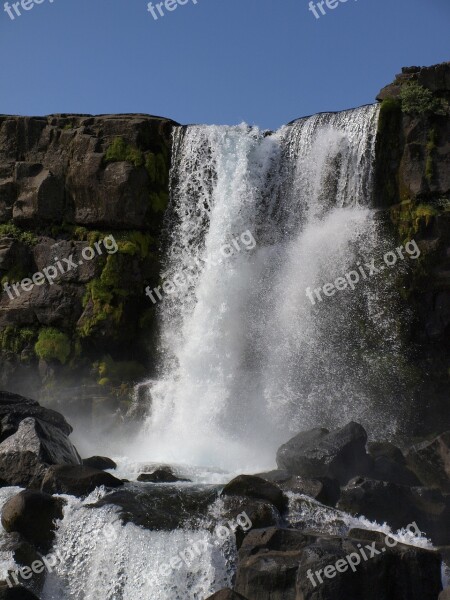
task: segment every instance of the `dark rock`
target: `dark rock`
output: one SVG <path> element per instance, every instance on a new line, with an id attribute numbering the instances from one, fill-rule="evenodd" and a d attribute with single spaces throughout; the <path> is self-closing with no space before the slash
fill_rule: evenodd
<path id="1" fill-rule="evenodd" d="M 407 372 L 411 374 L 411 381 L 415 397 L 409 404 L 411 422 L 410 433 L 418 437 L 434 432 L 441 432 L 450 429 L 450 412 L 448 408 L 448 367 L 450 363 L 450 277 L 449 262 L 450 234 L 448 204 L 450 185 L 450 149 L 448 142 L 450 135 L 450 62 L 428 67 L 412 67 L 403 70 L 393 84 L 383 89 L 378 99 L 385 100 L 381 106 L 376 145 L 376 159 L 374 179 L 374 198 L 376 207 L 388 209 L 388 219 L 394 224 L 397 243 L 404 243 L 404 232 L 409 231 L 421 251 L 420 261 L 416 261 L 402 281 L 401 287 L 408 290 L 407 307 L 414 317 L 404 339 L 405 347 L 421 348 L 408 362 Z M 423 86 L 433 94 L 427 110 L 410 114 L 403 111 L 399 96 L 402 87 L 411 82 Z"/>
<path id="2" fill-rule="evenodd" d="M 90 467 L 97 469 L 102 470 L 117 469 L 117 465 L 112 459 L 105 457 L 98 456 L 95 456 L 82 460 L 82 465 Z"/>
<path id="3" fill-rule="evenodd" d="M 11 532 L 3 535 L 0 544 L 0 552 L 10 552 L 18 565 L 25 566 L 30 566 L 36 560 L 40 559 L 41 556 L 33 545 L 25 540 L 18 532 Z"/>
<path id="4" fill-rule="evenodd" d="M 371 458 L 367 455 L 365 447 L 367 440 L 367 434 L 361 425 L 352 422 L 340 429 L 331 431 L 322 428 L 300 433 L 278 449 L 277 456 L 277 464 L 280 469 L 284 469 L 293 474 L 308 478 L 327 477 L 338 480 L 341 484 L 345 484 L 356 475 L 364 475 L 369 471 L 372 463 Z"/>
<path id="5" fill-rule="evenodd" d="M 48 468 L 43 479 L 42 486 L 42 491 L 53 494 L 67 494 L 82 497 L 88 495 L 98 487 L 103 486 L 111 488 L 116 488 L 122 486 L 123 482 L 109 473 L 100 470 L 85 466 L 56 465 Z"/>
<path id="6" fill-rule="evenodd" d="M 119 516 L 124 524 L 131 522 L 138 526 L 151 530 L 157 530 L 170 531 L 191 524 L 198 523 L 198 519 L 205 517 L 211 504 L 217 497 L 217 491 L 215 487 L 205 489 L 201 488 L 189 488 L 183 489 L 173 486 L 136 486 L 129 488 L 125 488 L 108 494 L 98 501 L 90 505 L 91 509 L 111 505 L 119 507 Z"/>
<path id="7" fill-rule="evenodd" d="M 235 589 L 251 600 L 296 600 L 300 598 L 315 600 L 346 600 L 350 599 L 379 600 L 410 600 L 435 599 L 440 591 L 440 558 L 437 553 L 399 544 L 394 548 L 374 544 L 378 554 L 365 562 L 358 553 L 366 538 L 354 539 L 320 535 L 306 535 L 294 530 L 271 528 L 252 532 L 247 535 L 239 552 L 239 560 Z M 334 577 L 330 579 L 324 576 L 323 571 L 326 566 L 335 565 L 337 560 L 343 560 L 346 565 L 346 572 L 334 572 Z M 360 561 L 353 573 L 344 557 L 352 553 L 358 554 Z M 321 569 L 322 584 L 314 573 Z M 307 574 L 315 578 L 315 588 Z"/>
<path id="8" fill-rule="evenodd" d="M 445 492 L 450 492 L 450 431 L 442 434 L 429 442 L 424 442 L 413 447 L 408 451 L 406 459 L 409 467 L 417 476 L 424 485 L 430 487 L 436 487 Z"/>
<path id="9" fill-rule="evenodd" d="M 398 545 L 394 548 L 389 548 L 385 545 L 375 544 L 376 555 L 371 558 L 373 544 L 364 545 L 356 539 L 333 540 L 319 539 L 317 543 L 309 547 L 302 557 L 301 564 L 297 574 L 297 591 L 300 597 L 322 600 L 342 600 L 350 598 L 364 598 L 364 600 L 376 600 L 380 598 L 387 600 L 418 600 L 435 598 L 441 589 L 440 572 L 440 556 L 435 552 L 404 545 Z M 360 558 L 361 562 L 351 570 L 348 564 L 338 563 L 342 570 L 346 565 L 346 573 L 337 572 L 335 565 L 338 560 L 345 561 L 347 556 L 353 553 L 355 563 L 360 549 L 359 543 L 365 550 L 368 561 Z M 321 569 L 326 569 L 328 565 L 332 565 L 331 580 L 322 573 L 323 585 L 315 573 Z M 314 577 L 316 588 L 308 577 L 308 572 Z"/>
<path id="10" fill-rule="evenodd" d="M 48 465 L 61 464 L 78 465 L 81 460 L 75 448 L 66 435 L 58 428 L 49 423 L 29 417 L 21 421 L 17 431 L 0 444 L 0 477 L 10 485 L 17 485 L 33 487 L 39 487 L 44 472 Z"/>
<path id="11" fill-rule="evenodd" d="M 248 600 L 241 595 L 234 591 L 230 589 L 223 589 L 209 597 L 205 600 Z"/>
<path id="12" fill-rule="evenodd" d="M 291 529 L 276 527 L 268 527 L 270 528 L 253 529 L 246 537 L 241 547 L 239 555 L 240 559 L 247 558 L 261 552 L 295 552 L 303 549 L 316 542 L 318 536 L 303 533 L 295 529 Z"/>
<path id="13" fill-rule="evenodd" d="M 337 480 L 325 477 L 314 479 L 308 479 L 298 476 L 292 476 L 288 481 L 279 484 L 280 488 L 285 492 L 291 492 L 299 494 L 303 494 L 315 499 L 319 502 L 330 507 L 335 507 L 340 497 L 340 487 Z"/>
<path id="14" fill-rule="evenodd" d="M 164 467 L 158 469 L 151 473 L 143 473 L 138 476 L 137 481 L 141 482 L 162 483 L 189 482 L 190 480 L 182 478 L 174 474 L 174 473 L 170 467 Z"/>
<path id="15" fill-rule="evenodd" d="M 52 264 L 56 255 L 61 261 L 72 256 L 77 267 L 61 275 L 53 286 L 44 285 L 13 299 L 4 293 L 0 299 L 0 330 L 9 329 L 12 338 L 18 341 L 0 349 L 0 381 L 7 388 L 26 392 L 40 390 L 52 371 L 41 369 L 33 348 L 35 340 L 21 342 L 21 331 L 32 329 L 36 333 L 44 327 L 56 327 L 68 335 L 73 343 L 82 329 L 84 341 L 82 351 L 71 356 L 71 366 L 56 364 L 54 381 L 64 380 L 74 387 L 81 381 L 94 384 L 99 376 L 90 366 L 110 354 L 116 362 L 129 362 L 132 354 L 136 368 L 152 364 L 155 359 L 154 344 L 147 343 L 157 330 L 144 289 L 158 285 L 160 269 L 159 237 L 162 231 L 164 209 L 168 199 L 171 135 L 175 123 L 168 119 L 141 114 L 127 115 L 51 115 L 47 117 L 0 116 L 0 223 L 14 225 L 26 234 L 32 233 L 36 241 L 32 244 L 5 236 L 0 236 L 0 275 L 8 275 L 12 261 L 32 273 Z M 98 280 L 105 266 L 106 252 L 92 260 L 79 264 L 81 252 L 93 231 L 125 232 L 129 251 L 115 254 L 114 267 L 118 286 L 112 290 L 114 307 L 123 306 L 119 320 L 116 312 L 97 319 L 101 309 L 88 295 L 87 284 Z M 113 380 L 109 397 L 115 400 L 115 410 L 120 404 L 117 392 L 121 384 L 137 383 L 136 369 L 128 369 L 119 381 Z M 45 394 L 59 396 L 59 385 L 45 389 Z M 115 290 L 127 293 L 126 303 Z M 111 386 L 104 386 L 106 394 Z"/>
<path id="16" fill-rule="evenodd" d="M 249 527 L 245 530 L 240 527 L 236 529 L 235 533 L 236 545 L 239 550 L 245 537 L 249 531 L 274 526 L 278 526 L 282 521 L 280 513 L 271 502 L 247 497 L 235 496 L 225 496 L 224 503 L 221 513 L 221 521 L 235 523 L 238 516 L 244 513 L 249 522 Z"/>
<path id="17" fill-rule="evenodd" d="M 315 499 L 325 505 L 335 507 L 340 495 L 340 490 L 339 481 L 325 477 L 321 478 L 311 479 L 293 475 L 284 470 L 273 470 L 273 471 L 257 474 L 257 476 L 277 484 L 283 492 L 291 492 L 299 494 L 303 494 Z"/>
<path id="18" fill-rule="evenodd" d="M 10 588 L 6 582 L 0 582 L 0 600 L 39 600 L 39 598 L 33 593 L 24 587 L 19 585 L 17 586 L 15 585 Z"/>
<path id="19" fill-rule="evenodd" d="M 373 466 L 369 473 L 369 477 L 377 480 L 386 481 L 408 486 L 420 486 L 421 483 L 415 474 L 409 469 L 395 461 L 385 456 L 380 456 L 374 459 Z"/>
<path id="20" fill-rule="evenodd" d="M 401 465 L 406 465 L 406 460 L 402 452 L 398 447 L 393 444 L 389 442 L 369 442 L 367 445 L 367 450 L 370 456 L 375 459 L 382 457 L 387 458 Z"/>
<path id="21" fill-rule="evenodd" d="M 280 488 L 276 485 L 257 476 L 240 475 L 228 483 L 223 489 L 221 493 L 222 496 L 240 496 L 267 501 L 271 503 L 282 513 L 287 507 L 287 500 Z"/>
<path id="22" fill-rule="evenodd" d="M 37 401 L 20 395 L 4 391 L 0 391 L 0 416 L 1 432 L 0 441 L 2 442 L 8 437 L 16 432 L 21 422 L 28 417 L 34 417 L 59 429 L 67 436 L 71 434 L 73 430 L 61 414 L 53 410 L 42 407 Z"/>
<path id="23" fill-rule="evenodd" d="M 19 533 L 29 542 L 46 553 L 51 547 L 54 537 L 54 532 L 56 527 L 55 520 L 62 519 L 63 513 L 62 508 L 64 503 L 61 499 L 55 498 L 47 494 L 35 491 L 27 490 L 21 492 L 9 500 L 3 507 L 1 519 L 4 529 L 8 532 L 15 532 Z"/>
<path id="24" fill-rule="evenodd" d="M 369 519 L 382 523 L 386 522 L 395 530 L 403 528 L 415 521 L 420 530 L 436 544 L 443 545 L 450 543 L 450 499 L 437 490 L 432 490 L 421 487 L 412 488 L 388 482 L 360 478 L 356 478 L 343 488 L 338 506 L 339 509 L 355 515 L 363 515 Z"/>

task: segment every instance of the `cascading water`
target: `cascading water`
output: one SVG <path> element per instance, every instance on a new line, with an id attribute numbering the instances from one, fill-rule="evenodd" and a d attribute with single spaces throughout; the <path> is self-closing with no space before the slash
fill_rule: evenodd
<path id="1" fill-rule="evenodd" d="M 119 494 L 133 503 L 137 497 L 138 513 L 145 513 L 143 496 L 158 516 L 153 500 L 162 505 L 173 490 L 183 505 L 189 493 L 209 493 L 212 484 L 230 480 L 231 471 L 252 472 L 273 465 L 276 447 L 297 432 L 315 426 L 336 426 L 352 419 L 369 425 L 370 432 L 381 436 L 395 430 L 402 411 L 402 353 L 393 277 L 379 277 L 362 282 L 360 286 L 311 303 L 305 290 L 322 286 L 391 248 L 372 207 L 372 178 L 378 111 L 376 105 L 336 114 L 323 114 L 300 120 L 272 134 L 242 125 L 235 127 L 195 126 L 174 130 L 171 204 L 167 216 L 168 247 L 164 275 L 167 293 L 159 307 L 162 326 L 160 379 L 149 384 L 150 415 L 134 452 L 134 460 L 178 463 L 179 474 L 196 482 L 173 488 L 127 482 Z M 235 539 L 222 543 L 211 534 L 220 516 L 220 500 L 210 505 L 209 515 L 163 532 L 122 523 L 115 502 L 94 508 L 90 504 L 105 497 L 106 490 L 97 490 L 83 501 L 68 497 L 63 521 L 59 525 L 53 550 L 61 558 L 39 594 L 45 600 L 201 600 L 233 582 Z M 344 535 L 351 526 L 371 527 L 309 500 L 307 513 L 299 495 L 291 495 L 288 522 L 322 523 L 325 531 Z M 180 551 L 203 539 L 204 549 L 194 562 L 168 570 L 167 576 L 161 578 L 160 567 L 176 559 Z M 128 463 L 115 473 L 133 480 L 143 465 Z M 3 569 L 15 566 L 7 545 L 1 555 Z M 7 489 L 0 502 L 17 491 Z"/>
<path id="2" fill-rule="evenodd" d="M 322 114 L 299 120 L 271 135 L 244 125 L 235 127 L 197 126 L 177 129 L 174 134 L 171 205 L 168 216 L 169 243 L 164 278 L 171 283 L 181 276 L 186 286 L 164 297 L 160 309 L 162 324 L 162 377 L 151 386 L 151 413 L 145 437 L 140 443 L 152 459 L 244 470 L 272 465 L 277 445 L 300 430 L 319 425 L 337 425 L 353 419 L 369 424 L 372 432 L 384 434 L 396 429 L 396 413 L 402 391 L 397 370 L 402 363 L 397 322 L 384 303 L 390 285 L 385 277 L 312 304 L 305 289 L 319 287 L 356 267 L 357 260 L 374 258 L 388 241 L 380 238 L 376 212 L 371 209 L 373 168 L 378 110 L 376 105 L 334 114 Z M 255 240 L 246 246 L 242 240 Z"/>

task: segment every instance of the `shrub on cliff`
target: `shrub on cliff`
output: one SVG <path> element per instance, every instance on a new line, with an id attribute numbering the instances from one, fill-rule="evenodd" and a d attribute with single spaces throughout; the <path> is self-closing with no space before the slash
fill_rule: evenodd
<path id="1" fill-rule="evenodd" d="M 442 110 L 442 106 L 439 100 L 435 98 L 432 92 L 415 81 L 410 81 L 401 88 L 400 97 L 402 104 L 402 109 L 404 113 L 408 114 L 423 115 L 427 113 L 440 113 Z"/>
<path id="2" fill-rule="evenodd" d="M 62 364 L 66 364 L 71 352 L 71 347 L 70 340 L 67 335 L 54 328 L 45 328 L 40 331 L 35 347 L 35 351 L 38 357 L 46 361 L 57 360 Z"/>
<path id="3" fill-rule="evenodd" d="M 144 160 L 142 152 L 138 149 L 126 143 L 122 137 L 116 137 L 106 151 L 105 160 L 108 162 L 127 161 L 133 164 L 137 167 L 144 165 Z"/>

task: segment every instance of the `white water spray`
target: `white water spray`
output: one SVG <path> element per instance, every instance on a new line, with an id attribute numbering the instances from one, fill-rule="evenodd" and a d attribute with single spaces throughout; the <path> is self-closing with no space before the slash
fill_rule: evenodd
<path id="1" fill-rule="evenodd" d="M 271 135 L 243 125 L 236 127 L 197 126 L 177 129 L 174 135 L 171 206 L 168 214 L 170 240 L 164 276 L 171 282 L 178 274 L 190 282 L 187 288 L 166 296 L 160 307 L 163 327 L 161 378 L 151 386 L 151 413 L 145 434 L 143 458 L 245 470 L 273 465 L 276 447 L 297 431 L 319 425 L 339 425 L 354 419 L 370 426 L 371 432 L 388 433 L 396 427 L 392 398 L 392 383 L 380 358 L 401 352 L 394 321 L 386 314 L 381 325 L 371 318 L 383 309 L 387 291 L 383 283 L 365 285 L 313 306 L 306 296 L 306 288 L 320 286 L 351 270 L 359 258 L 372 258 L 381 242 L 375 212 L 371 209 L 373 170 L 378 107 L 369 106 L 336 114 L 321 114 L 298 121 Z M 223 248 L 246 231 L 252 232 L 257 244 L 251 252 L 242 246 L 228 257 L 193 272 L 192 262 L 221 256 Z M 375 337 L 379 346 L 371 352 Z M 395 365 L 389 371 L 395 379 Z"/>

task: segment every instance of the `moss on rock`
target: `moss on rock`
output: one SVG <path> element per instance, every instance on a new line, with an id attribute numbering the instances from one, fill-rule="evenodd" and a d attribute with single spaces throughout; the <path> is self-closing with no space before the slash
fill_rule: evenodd
<path id="1" fill-rule="evenodd" d="M 51 327 L 42 329 L 39 333 L 38 339 L 35 345 L 35 352 L 38 357 L 46 361 L 57 360 L 60 364 L 64 365 L 66 364 L 71 353 L 71 343 L 69 337 L 64 333 L 55 328 L 49 328 Z"/>

